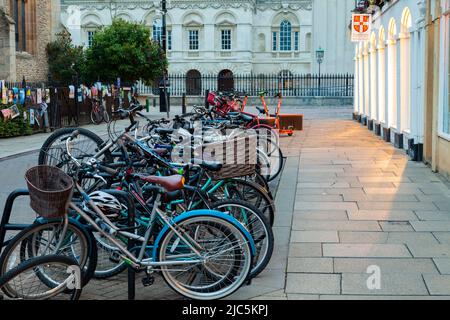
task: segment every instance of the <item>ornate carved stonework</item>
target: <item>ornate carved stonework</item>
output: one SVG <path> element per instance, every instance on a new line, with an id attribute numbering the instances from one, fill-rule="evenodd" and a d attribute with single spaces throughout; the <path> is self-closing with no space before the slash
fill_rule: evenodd
<path id="1" fill-rule="evenodd" d="M 220 9 L 241 8 L 245 10 L 254 9 L 263 11 L 268 10 L 312 10 L 312 0 L 269 1 L 247 0 L 223 0 L 219 1 L 215 0 L 173 0 L 168 2 L 168 9 L 176 8 L 183 9 L 208 9 L 206 8 Z M 146 10 L 160 7 L 160 1 L 126 0 L 97 1 L 93 0 L 61 0 L 61 7 L 65 8 L 70 5 L 78 5 L 82 11 L 89 10 L 101 10 L 113 8 L 119 10 L 132 10 L 138 8 Z"/>

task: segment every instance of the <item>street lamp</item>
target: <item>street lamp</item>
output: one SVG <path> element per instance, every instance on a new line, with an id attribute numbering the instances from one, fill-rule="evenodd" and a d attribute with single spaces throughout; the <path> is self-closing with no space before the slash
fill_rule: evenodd
<path id="1" fill-rule="evenodd" d="M 161 2 L 162 20 L 162 36 L 162 48 L 166 57 L 167 57 L 167 28 L 166 24 L 167 6 L 167 2 L 166 0 L 162 0 Z M 168 120 L 170 117 L 170 111 L 169 107 L 167 87 L 168 75 L 168 70 L 166 69 L 165 68 L 163 76 L 163 80 L 164 100 L 166 108 L 167 116 Z"/>
<path id="2" fill-rule="evenodd" d="M 320 46 L 319 49 L 316 50 L 316 59 L 319 66 L 318 86 L 319 88 L 319 95 L 320 97 L 321 85 L 321 65 L 324 59 L 325 51 Z"/>

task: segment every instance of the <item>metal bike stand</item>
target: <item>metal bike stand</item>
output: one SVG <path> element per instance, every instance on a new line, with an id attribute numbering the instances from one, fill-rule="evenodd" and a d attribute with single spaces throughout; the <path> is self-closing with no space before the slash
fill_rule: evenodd
<path id="1" fill-rule="evenodd" d="M 102 190 L 114 196 L 116 196 L 127 200 L 128 216 L 128 227 L 133 228 L 135 225 L 135 209 L 133 200 L 130 197 L 127 192 L 115 189 L 109 190 Z M 135 300 L 135 287 L 136 271 L 130 266 L 128 266 L 128 275 L 127 279 L 128 283 L 128 300 Z M 135 246 L 135 241 L 131 239 L 130 240 L 127 247 L 128 250 L 132 250 Z"/>
<path id="2" fill-rule="evenodd" d="M 5 205 L 0 225 L 0 252 L 2 251 L 3 247 L 7 246 L 10 241 L 9 240 L 5 242 L 6 231 L 20 231 L 25 229 L 32 224 L 13 224 L 9 223 L 12 211 L 14 201 L 19 197 L 24 196 L 29 196 L 29 191 L 26 189 L 17 189 L 10 194 L 7 199 Z"/>

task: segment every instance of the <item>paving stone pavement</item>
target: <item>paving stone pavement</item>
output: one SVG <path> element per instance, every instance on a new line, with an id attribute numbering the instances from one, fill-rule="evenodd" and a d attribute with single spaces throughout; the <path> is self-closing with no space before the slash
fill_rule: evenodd
<path id="1" fill-rule="evenodd" d="M 403 151 L 395 149 L 375 136 L 364 127 L 347 119 L 323 119 L 306 120 L 305 130 L 291 138 L 281 138 L 282 147 L 287 159 L 284 171 L 279 182 L 276 199 L 277 213 L 274 229 L 276 249 L 268 268 L 249 286 L 244 287 L 228 299 L 309 300 L 328 299 L 450 299 L 450 190 L 447 184 L 423 164 L 410 162 Z M 127 299 L 126 273 L 108 280 L 93 280 L 83 291 L 82 299 Z M 136 280 L 136 299 L 183 299 L 167 287 L 163 279 L 157 276 L 154 286 L 144 288 L 141 283 L 142 275 L 138 274 Z M 381 273 L 381 286 L 379 290 L 370 290 L 367 286 L 367 281 L 371 275 L 367 271 L 370 266 L 378 266 Z M 14 160 L 8 160 L 1 164 L 13 167 Z M 27 157 L 24 165 L 28 166 L 35 161 Z"/>
<path id="2" fill-rule="evenodd" d="M 274 299 L 314 300 L 321 299 L 426 299 L 433 298 L 450 299 L 450 190 L 447 183 L 423 164 L 409 161 L 404 151 L 398 150 L 375 136 L 367 128 L 348 120 L 332 120 L 308 121 L 304 132 L 292 139 L 283 141 L 288 154 L 299 159 L 299 168 L 286 274 L 287 281 L 285 289 L 259 298 Z M 367 273 L 370 266 L 377 266 L 380 271 L 381 288 L 372 290 L 367 285 L 369 277 L 374 273 Z"/>

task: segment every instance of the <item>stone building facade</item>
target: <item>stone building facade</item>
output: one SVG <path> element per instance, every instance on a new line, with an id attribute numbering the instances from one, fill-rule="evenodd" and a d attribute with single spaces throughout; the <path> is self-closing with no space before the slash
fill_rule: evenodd
<path id="1" fill-rule="evenodd" d="M 395 0 L 388 3 L 379 11 L 374 14 L 372 27 L 373 33 L 370 41 L 357 43 L 355 51 L 355 110 L 373 130 L 380 126 L 378 133 L 386 140 L 395 143 L 397 147 L 408 150 L 411 155 L 418 155 L 435 170 L 450 178 L 450 14 L 450 0 Z"/>
<path id="2" fill-rule="evenodd" d="M 314 53 L 320 46 L 326 51 L 322 71 L 326 73 L 353 73 L 354 66 L 352 61 L 353 47 L 347 41 L 349 21 L 355 0 L 173 0 L 168 3 L 167 23 L 169 44 L 169 72 L 173 74 L 190 74 L 194 75 L 231 73 L 238 74 L 271 74 L 286 73 L 299 74 L 316 73 L 318 69 Z M 70 33 L 75 44 L 88 46 L 95 31 L 110 23 L 114 17 L 145 24 L 151 31 L 153 38 L 161 38 L 161 24 L 160 1 L 126 0 L 116 1 L 84 0 L 61 0 L 61 21 Z"/>
<path id="3" fill-rule="evenodd" d="M 56 31 L 60 25 L 59 21 L 54 17 L 59 15 L 59 0 L 0 0 L 0 49 L 2 54 L 0 64 L 0 79 L 5 79 L 11 81 L 20 81 L 24 79 L 31 82 L 46 81 L 48 76 L 47 67 L 46 45 L 51 41 Z"/>

